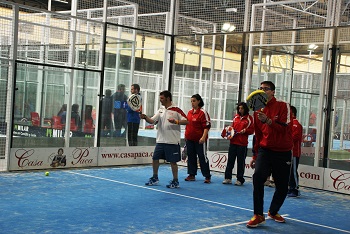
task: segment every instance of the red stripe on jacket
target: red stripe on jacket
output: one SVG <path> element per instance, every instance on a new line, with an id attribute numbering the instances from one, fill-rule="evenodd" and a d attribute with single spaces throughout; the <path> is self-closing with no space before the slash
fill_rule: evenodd
<path id="1" fill-rule="evenodd" d="M 265 148 L 274 151 L 280 152 L 292 150 L 293 146 L 292 131 L 292 118 L 291 114 L 290 105 L 284 101 L 278 100 L 274 97 L 266 105 L 262 112 L 266 114 L 268 118 L 272 120 L 271 126 L 262 122 L 258 119 L 257 110 L 254 114 L 254 121 L 256 141 L 254 146 L 254 150 L 257 154 L 259 147 Z"/>
<path id="2" fill-rule="evenodd" d="M 239 132 L 243 130 L 244 129 L 246 129 L 246 132 L 242 134 L 238 134 L 234 136 L 234 137 L 230 139 L 230 144 L 233 144 L 243 146 L 247 146 L 248 144 L 248 136 L 254 133 L 254 124 L 253 117 L 248 114 L 243 116 L 241 116 L 238 114 L 236 114 L 233 119 L 232 125 L 231 125 L 236 132 Z"/>

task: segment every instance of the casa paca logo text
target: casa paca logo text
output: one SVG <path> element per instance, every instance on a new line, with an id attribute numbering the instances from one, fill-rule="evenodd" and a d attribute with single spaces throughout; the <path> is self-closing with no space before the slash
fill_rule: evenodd
<path id="1" fill-rule="evenodd" d="M 35 150 L 33 149 L 25 150 L 27 149 L 17 149 L 15 153 L 15 157 L 16 157 L 18 161 L 17 162 L 18 167 L 22 168 L 27 167 L 39 167 L 43 165 L 43 160 L 33 159 L 32 156 L 35 152 Z"/>
<path id="2" fill-rule="evenodd" d="M 333 181 L 332 186 L 333 184 L 334 189 L 338 190 L 336 191 L 340 191 L 342 190 L 348 192 L 350 191 L 350 173 L 348 172 L 343 172 L 338 170 L 334 170 L 330 172 L 330 176 Z"/>
<path id="3" fill-rule="evenodd" d="M 77 148 L 72 152 L 73 160 L 71 163 L 73 165 L 88 165 L 93 163 L 93 159 L 88 157 L 90 153 L 89 149 L 87 148 Z"/>

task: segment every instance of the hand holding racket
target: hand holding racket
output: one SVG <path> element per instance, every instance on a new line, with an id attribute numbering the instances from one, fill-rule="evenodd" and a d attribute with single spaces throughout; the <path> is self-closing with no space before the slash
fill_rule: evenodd
<path id="1" fill-rule="evenodd" d="M 247 104 L 250 109 L 254 111 L 258 111 L 256 110 L 262 111 L 262 110 L 266 105 L 268 101 L 268 97 L 266 93 L 262 90 L 255 90 L 257 91 L 253 91 L 247 98 Z"/>
<path id="2" fill-rule="evenodd" d="M 225 127 L 222 131 L 221 135 L 224 139 L 228 139 L 229 140 L 233 138 L 236 134 L 237 134 L 239 133 L 235 131 L 232 126 L 229 126 Z"/>

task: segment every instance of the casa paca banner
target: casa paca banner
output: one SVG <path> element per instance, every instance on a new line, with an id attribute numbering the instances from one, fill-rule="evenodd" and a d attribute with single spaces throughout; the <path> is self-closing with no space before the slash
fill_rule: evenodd
<path id="1" fill-rule="evenodd" d="M 74 148 L 12 148 L 10 155 L 10 170 L 29 170 L 40 169 L 61 168 L 84 167 L 97 166 L 97 160 L 98 148 L 86 147 L 78 147 Z"/>

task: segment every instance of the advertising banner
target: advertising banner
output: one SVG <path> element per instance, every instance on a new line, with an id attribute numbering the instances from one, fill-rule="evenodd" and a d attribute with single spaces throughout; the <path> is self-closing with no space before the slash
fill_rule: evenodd
<path id="1" fill-rule="evenodd" d="M 98 148 L 82 147 L 78 147 L 74 148 L 12 148 L 10 154 L 10 170 L 31 170 L 36 169 L 59 168 L 82 167 L 97 166 L 97 158 Z"/>
<path id="2" fill-rule="evenodd" d="M 98 165 L 101 166 L 123 165 L 142 164 L 148 164 L 152 163 L 152 159 L 153 153 L 155 146 L 145 146 L 143 147 L 101 147 L 98 156 Z"/>
<path id="3" fill-rule="evenodd" d="M 323 188 L 324 168 L 316 167 L 305 165 L 300 164 L 298 167 L 299 181 L 299 185 L 313 188 L 321 189 Z"/>
<path id="4" fill-rule="evenodd" d="M 350 196 L 350 172 L 348 171 L 344 171 L 336 169 L 332 169 L 326 168 L 324 174 L 324 190 L 327 190 L 342 193 L 349 194 Z"/>

